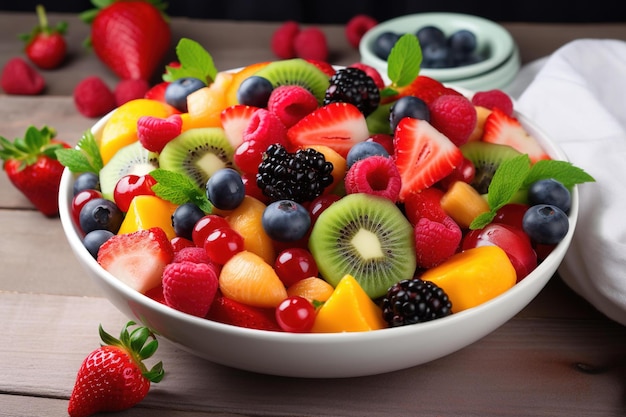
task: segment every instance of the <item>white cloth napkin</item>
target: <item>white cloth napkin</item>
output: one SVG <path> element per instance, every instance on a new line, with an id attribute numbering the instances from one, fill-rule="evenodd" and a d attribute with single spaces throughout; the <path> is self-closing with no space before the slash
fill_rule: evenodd
<path id="1" fill-rule="evenodd" d="M 565 45 L 548 58 L 544 66 L 519 98 L 517 108 L 532 120 L 560 145 L 572 163 L 586 170 L 597 182 L 579 185 L 580 199 L 579 219 L 572 243 L 558 272 L 568 285 L 608 317 L 626 326 L 626 41 L 581 39 Z"/>

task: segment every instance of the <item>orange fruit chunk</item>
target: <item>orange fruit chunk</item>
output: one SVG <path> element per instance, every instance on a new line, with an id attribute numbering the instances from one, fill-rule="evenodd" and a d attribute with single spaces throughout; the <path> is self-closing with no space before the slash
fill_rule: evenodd
<path id="1" fill-rule="evenodd" d="M 245 250 L 234 255 L 223 265 L 219 277 L 219 287 L 222 294 L 226 297 L 244 304 L 255 307 L 274 308 L 287 297 L 287 292 L 282 282 L 272 267 L 259 256 L 251 252 Z"/>
<path id="2" fill-rule="evenodd" d="M 145 116 L 151 116 L 159 118 L 165 118 L 172 114 L 173 108 L 166 104 L 159 101 L 148 99 L 136 99 L 127 102 L 115 110 L 112 114 L 110 118 L 105 124 L 98 142 L 104 165 L 108 163 L 118 150 L 138 140 L 137 135 L 137 122 L 140 117 Z"/>
<path id="3" fill-rule="evenodd" d="M 210 86 L 201 88 L 188 95 L 187 99 L 188 113 L 181 115 L 183 122 L 183 131 L 199 127 L 221 127 L 221 113 L 228 105 L 226 97 L 226 92 L 234 77 L 233 73 L 223 72 L 219 72 L 214 81 Z"/>
<path id="4" fill-rule="evenodd" d="M 171 218 L 177 206 L 170 202 L 162 199 L 156 196 L 148 195 L 138 195 L 132 199 L 131 203 L 117 234 L 126 234 L 141 230 L 146 230 L 154 227 L 158 227 L 162 229 L 170 240 L 176 236 L 175 232 L 172 225 Z"/>
<path id="5" fill-rule="evenodd" d="M 334 291 L 334 289 L 331 284 L 318 277 L 308 277 L 310 278 L 305 278 L 298 281 L 287 288 L 287 292 L 288 296 L 301 296 L 312 302 L 313 301 L 323 302 L 327 301 Z"/>
<path id="6" fill-rule="evenodd" d="M 451 301 L 453 311 L 458 312 L 481 304 L 501 294 L 515 285 L 517 277 L 516 272 L 504 250 L 496 246 L 482 246 L 464 251 L 456 254 L 439 265 L 428 270 L 420 278 L 433 282 L 445 291 Z"/>
<path id="7" fill-rule="evenodd" d="M 339 282 L 332 294 L 319 309 L 311 332 L 322 333 L 351 332 L 368 331 L 386 328 L 387 325 L 382 316 L 382 311 L 368 296 L 352 275 L 345 275 Z"/>

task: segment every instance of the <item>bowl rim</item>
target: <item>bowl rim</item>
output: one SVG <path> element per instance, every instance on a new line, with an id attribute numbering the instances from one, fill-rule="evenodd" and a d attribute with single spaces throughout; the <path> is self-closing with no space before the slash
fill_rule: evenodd
<path id="1" fill-rule="evenodd" d="M 418 28 L 427 24 L 438 26 L 448 35 L 459 29 L 471 29 L 477 37 L 479 49 L 491 48 L 491 55 L 486 59 L 476 63 L 458 67 L 441 69 L 433 68 L 422 68 L 419 73 L 442 81 L 453 82 L 487 73 L 511 57 L 515 49 L 515 42 L 509 31 L 494 21 L 475 15 L 445 12 L 426 12 L 400 16 L 380 23 L 365 33 L 359 44 L 359 51 L 363 62 L 373 66 L 378 70 L 386 73 L 387 62 L 376 56 L 371 50 L 371 46 L 377 36 L 387 31 L 394 31 L 398 33 L 405 33 L 409 30 L 403 28 L 411 26 L 411 33 L 415 33 Z"/>

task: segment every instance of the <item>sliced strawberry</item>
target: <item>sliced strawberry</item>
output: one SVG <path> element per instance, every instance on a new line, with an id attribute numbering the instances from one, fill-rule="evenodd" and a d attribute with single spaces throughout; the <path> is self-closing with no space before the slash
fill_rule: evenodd
<path id="1" fill-rule="evenodd" d="M 393 156 L 402 179 L 402 187 L 400 193 L 400 201 L 404 201 L 411 193 L 416 193 L 431 186 L 451 173 L 457 166 L 463 162 L 463 156 L 459 148 L 446 137 L 426 121 L 412 118 L 404 118 L 399 122 L 394 140 L 394 146 L 395 152 Z"/>
<path id="2" fill-rule="evenodd" d="M 225 297 L 218 292 L 206 317 L 207 319 L 223 323 L 241 327 L 263 330 L 276 331 L 282 331 L 276 322 L 274 309 L 253 307 L 233 300 Z"/>
<path id="3" fill-rule="evenodd" d="M 172 261 L 174 254 L 170 242 L 165 233 L 161 228 L 156 227 L 127 234 L 121 234 L 113 236 L 102 245 L 98 253 L 97 259 L 101 266 L 118 279 L 141 293 L 145 293 L 149 290 L 160 285 L 163 271 L 166 265 Z"/>
<path id="4" fill-rule="evenodd" d="M 233 105 L 223 110 L 220 115 L 222 127 L 228 140 L 233 147 L 233 148 L 237 148 L 243 140 L 243 134 L 250 123 L 252 116 L 258 107 L 243 105 Z"/>
<path id="5" fill-rule="evenodd" d="M 306 116 L 287 131 L 288 140 L 292 149 L 313 145 L 326 145 L 345 157 L 352 146 L 357 143 L 368 139 L 369 133 L 365 117 L 355 105 L 337 102 L 319 108 Z"/>
<path id="6" fill-rule="evenodd" d="M 423 100 L 426 104 L 430 104 L 435 99 L 442 95 L 451 94 L 461 95 L 461 93 L 454 89 L 446 86 L 439 81 L 426 76 L 420 75 L 413 82 L 407 86 L 397 88 L 398 94 L 393 96 L 387 97 L 380 101 L 384 104 L 392 102 L 404 96 L 414 96 Z"/>
<path id="7" fill-rule="evenodd" d="M 145 93 L 144 98 L 150 99 L 166 103 L 165 96 L 165 92 L 169 83 L 164 81 L 157 84 L 153 86 Z"/>
<path id="8" fill-rule="evenodd" d="M 508 115 L 498 108 L 494 108 L 490 115 L 486 119 L 484 127 L 484 131 L 482 139 L 484 142 L 507 145 L 519 151 L 528 155 L 532 163 L 542 160 L 551 159 L 541 147 L 535 138 L 526 131 L 517 118 Z"/>

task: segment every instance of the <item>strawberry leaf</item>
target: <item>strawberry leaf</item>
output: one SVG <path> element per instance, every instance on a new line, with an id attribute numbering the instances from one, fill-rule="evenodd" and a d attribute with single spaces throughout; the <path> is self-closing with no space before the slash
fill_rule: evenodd
<path id="1" fill-rule="evenodd" d="M 387 74 L 392 83 L 392 87 L 400 87 L 408 85 L 418 76 L 422 60 L 422 51 L 418 40 L 415 35 L 407 33 L 400 37 L 393 47 L 388 57 L 388 61 Z"/>
<path id="2" fill-rule="evenodd" d="M 206 193 L 199 189 L 193 181 L 188 177 L 179 173 L 162 169 L 157 169 L 151 172 L 151 176 L 158 182 L 151 188 L 158 197 L 171 202 L 177 205 L 181 205 L 190 202 L 195 204 L 206 213 L 212 212 L 212 205 L 206 196 Z"/>
<path id="3" fill-rule="evenodd" d="M 181 38 L 176 48 L 176 53 L 181 67 L 166 66 L 166 72 L 163 76 L 163 81 L 171 82 L 181 78 L 192 77 L 202 80 L 207 85 L 212 83 L 218 71 L 210 54 L 197 42 L 187 38 Z"/>

